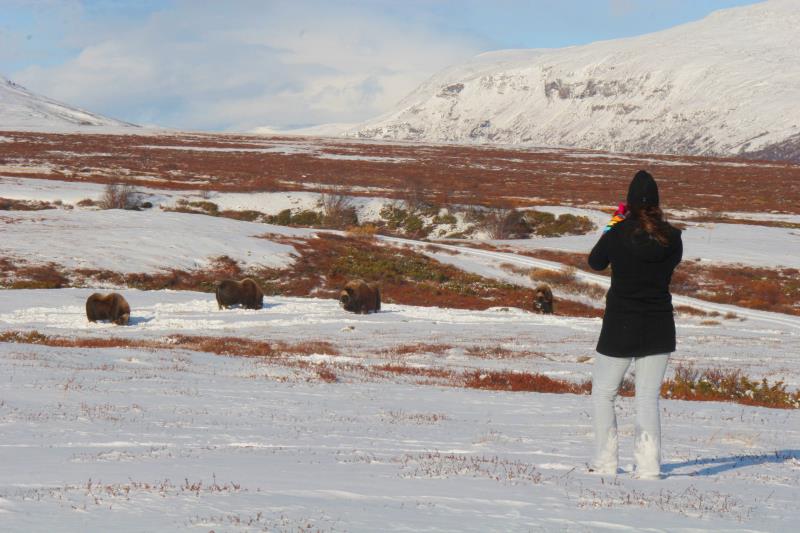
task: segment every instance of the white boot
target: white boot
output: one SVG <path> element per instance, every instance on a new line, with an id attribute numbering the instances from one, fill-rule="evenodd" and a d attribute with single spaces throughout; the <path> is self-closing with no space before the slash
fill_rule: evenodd
<path id="1" fill-rule="evenodd" d="M 642 431 L 636 437 L 634 449 L 634 456 L 636 464 L 636 470 L 634 477 L 641 479 L 661 479 L 660 466 L 660 442 L 646 432 Z"/>
<path id="2" fill-rule="evenodd" d="M 616 427 L 612 427 L 603 435 L 595 435 L 596 445 L 595 456 L 589 470 L 592 472 L 607 475 L 616 475 L 618 466 L 618 437 Z"/>

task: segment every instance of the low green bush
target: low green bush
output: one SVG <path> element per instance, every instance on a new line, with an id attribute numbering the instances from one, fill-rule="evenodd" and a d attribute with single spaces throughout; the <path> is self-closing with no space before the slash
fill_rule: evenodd
<path id="1" fill-rule="evenodd" d="M 551 213 L 532 210 L 524 212 L 524 219 L 531 229 L 532 233 L 538 236 L 545 237 L 555 237 L 567 235 L 582 235 L 594 230 L 595 226 L 589 218 L 584 216 L 569 214 L 562 214 L 557 217 Z"/>
<path id="2" fill-rule="evenodd" d="M 457 218 L 453 214 L 449 213 L 443 214 L 437 214 L 433 219 L 433 224 L 440 225 L 444 224 L 451 225 L 457 224 Z"/>

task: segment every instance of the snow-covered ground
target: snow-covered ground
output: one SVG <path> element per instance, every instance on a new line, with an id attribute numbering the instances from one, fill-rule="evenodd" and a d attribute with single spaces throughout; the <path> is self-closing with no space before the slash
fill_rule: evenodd
<path id="1" fill-rule="evenodd" d="M 219 310 L 211 293 L 120 290 L 132 306 L 131 327 L 86 322 L 84 302 L 95 288 L 3 291 L 0 300 L 0 332 L 33 330 L 65 338 L 125 338 L 163 342 L 169 335 L 198 335 L 293 343 L 325 341 L 337 348 L 339 355 L 312 353 L 280 359 L 218 356 L 178 349 L 58 348 L 0 342 L 0 529 L 4 531 L 412 531 L 589 531 L 611 529 L 666 531 L 780 531 L 800 520 L 800 412 L 746 407 L 733 404 L 663 401 L 665 479 L 656 482 L 631 479 L 633 403 L 620 399 L 621 473 L 616 477 L 596 477 L 585 472 L 592 442 L 588 396 L 492 392 L 373 377 L 345 366 L 393 363 L 452 370 L 503 370 L 537 372 L 573 381 L 588 380 L 601 320 L 540 315 L 509 307 L 475 311 L 385 304 L 381 313 L 365 316 L 346 314 L 333 299 L 268 297 L 264 310 Z M 210 258 L 225 254 L 247 265 L 287 266 L 294 248 L 257 236 L 267 234 L 308 238 L 314 231 L 151 209 L 138 212 L 73 208 L 31 212 L 11 211 L 0 214 L 0 256 L 77 267 L 133 272 L 205 266 Z M 675 301 L 737 318 L 677 316 L 678 348 L 671 361 L 706 368 L 741 369 L 747 377 L 783 380 L 792 391 L 800 386 L 800 318 L 679 298 Z M 714 262 L 730 256 L 735 236 L 743 264 L 796 265 L 793 230 L 739 225 L 690 225 L 683 236 L 688 258 L 699 252 Z M 470 272 L 527 285 L 532 281 L 502 266 L 560 268 L 559 264 L 513 254 L 381 237 L 379 243 L 407 245 Z M 0 197 L 73 203 L 85 198 L 99 199 L 103 186 L 11 178 L 0 179 Z M 318 195 L 301 193 L 211 194 L 221 209 L 256 209 L 266 212 L 311 207 Z M 507 243 L 587 252 L 600 231 L 587 236 L 513 241 Z M 145 189 L 149 200 L 169 206 L 193 193 Z M 550 205 L 541 210 L 586 214 L 601 227 L 608 214 Z M 330 364 L 339 381 L 325 384 L 312 369 Z M 360 211 L 379 212 L 383 198 L 363 198 Z M 604 286 L 608 278 L 579 271 L 579 280 Z"/>
<path id="2" fill-rule="evenodd" d="M 686 227 L 682 234 L 684 249 L 684 259 L 697 260 L 713 263 L 737 263 L 749 266 L 800 268 L 800 229 L 741 224 L 703 223 L 680 221 Z M 560 206 L 535 206 L 535 210 L 549 212 L 555 215 L 570 214 L 589 218 L 599 230 L 585 234 L 586 235 L 491 241 L 495 243 L 521 249 L 549 249 L 580 253 L 588 253 L 599 238 L 602 230 L 610 218 L 609 214 L 598 210 Z M 800 221 L 799 216 L 764 213 L 726 213 L 732 218 L 760 221 L 773 221 L 793 223 Z"/>
<path id="3" fill-rule="evenodd" d="M 0 343 L 0 425 L 0 510 L 4 530 L 229 531 L 379 531 L 527 531 L 629 529 L 659 531 L 780 531 L 800 519 L 797 485 L 800 481 L 800 412 L 745 407 L 733 404 L 663 401 L 665 480 L 643 481 L 631 479 L 633 416 L 632 400 L 620 400 L 621 472 L 617 477 L 594 477 L 584 470 L 591 450 L 590 401 L 583 396 L 493 392 L 342 377 L 335 384 L 309 379 L 309 373 L 258 358 L 225 357 L 179 350 L 49 348 L 44 346 Z M 162 338 L 169 333 L 227 335 L 274 340 L 328 340 L 341 347 L 342 358 L 371 361 L 382 347 L 408 342 L 484 343 L 511 334 L 510 345 L 542 351 L 543 355 L 501 361 L 503 365 L 561 376 L 588 376 L 589 366 L 566 354 L 589 354 L 600 322 L 494 310 L 475 312 L 387 305 L 383 313 L 367 316 L 347 315 L 333 301 L 274 297 L 262 311 L 217 311 L 212 294 L 123 291 L 133 307 L 134 325 L 125 327 L 86 323 L 81 306 L 89 290 L 69 290 L 15 291 L 0 301 L 0 330 L 37 330 L 60 336 Z M 697 347 L 695 358 L 703 365 L 715 352 L 730 365 L 751 364 L 787 369 L 791 381 L 798 384 L 797 338 L 746 323 L 717 328 L 681 323 L 679 357 Z M 410 364 L 496 367 L 498 361 L 468 358 L 454 349 L 451 356 L 415 356 Z M 336 362 L 336 358 L 310 356 L 303 356 L 310 362 Z M 742 349 L 759 343 L 759 358 Z"/>
<path id="4" fill-rule="evenodd" d="M 40 201 L 53 202 L 60 201 L 65 204 L 74 205 L 85 199 L 99 201 L 104 194 L 105 186 L 99 183 L 79 182 L 13 177 L 0 175 L 0 197 L 18 200 Z M 144 199 L 156 205 L 164 204 L 169 205 L 173 204 L 177 198 L 183 197 L 186 193 L 161 189 L 135 188 Z M 8 171 L 13 165 L 2 165 L 0 169 Z M 21 165 L 15 171 L 29 167 Z"/>
<path id="5" fill-rule="evenodd" d="M 103 337 L 107 336 L 140 339 L 159 339 L 175 333 L 243 337 L 261 340 L 297 342 L 324 340 L 338 346 L 345 358 L 356 357 L 366 362 L 383 361 L 399 345 L 423 344 L 453 346 L 442 355 L 422 351 L 406 361 L 414 364 L 451 366 L 457 368 L 485 367 L 532 370 L 577 380 L 589 378 L 588 359 L 592 357 L 601 322 L 597 319 L 576 318 L 536 314 L 513 308 L 504 308 L 476 311 L 385 304 L 382 313 L 364 317 L 343 313 L 335 300 L 307 298 L 267 297 L 265 310 L 218 311 L 213 294 L 184 291 L 121 291 L 132 307 L 132 327 L 121 328 L 106 324 L 88 323 L 85 318 L 85 300 L 95 289 L 15 290 L 0 301 L 0 330 L 35 330 L 56 336 Z M 793 387 L 800 387 L 800 318 L 785 316 L 785 322 L 770 322 L 771 313 L 753 312 L 754 316 L 744 320 L 719 318 L 714 324 L 681 314 L 677 321 L 679 345 L 673 361 L 693 364 L 699 368 L 716 367 L 738 367 L 750 376 L 784 380 Z M 500 347 L 524 356 L 496 361 L 478 361 L 464 350 L 475 347 Z"/>
<path id="6" fill-rule="evenodd" d="M 292 261 L 293 248 L 258 236 L 269 234 L 303 238 L 313 237 L 314 230 L 240 221 L 218 217 L 162 211 L 158 209 L 139 211 L 65 209 L 55 209 L 32 212 L 10 211 L 0 217 L 0 255 L 37 264 L 53 262 L 67 268 L 104 269 L 126 273 L 153 272 L 168 268 L 189 269 L 206 267 L 214 257 L 226 255 L 246 266 L 284 267 Z M 795 247 L 800 252 L 800 241 L 793 236 L 798 230 L 733 224 L 690 224 L 684 234 L 684 258 L 718 262 L 726 260 L 754 266 L 800 266 L 800 254 L 790 254 Z M 525 269 L 536 268 L 559 270 L 562 264 L 506 253 L 446 245 L 436 245 L 447 251 L 439 252 L 423 242 L 400 238 L 380 237 L 383 242 L 414 247 L 440 261 L 483 276 L 524 285 L 533 285 L 531 279 L 503 268 L 509 264 Z M 581 236 L 531 239 L 493 242 L 519 248 L 546 248 L 586 253 L 598 238 L 597 232 Z M 792 329 L 800 329 L 800 319 L 699 301 L 677 296 L 676 303 L 722 313 L 732 312 L 740 316 L 784 325 Z M 282 209 L 296 201 L 313 201 L 306 193 L 270 193 Z M 565 212 L 582 213 L 599 223 L 604 213 L 585 209 L 551 207 L 542 208 L 557 214 Z M 382 199 L 361 198 L 359 205 L 364 213 L 375 213 L 383 206 Z M 579 271 L 577 276 L 580 280 L 607 288 L 608 278 Z M 44 199 L 36 194 L 41 183 L 34 183 L 18 195 L 26 199 Z M 603 301 L 568 294 L 557 294 L 601 308 Z M 233 206 L 241 194 L 220 195 L 215 200 L 228 200 Z M 733 244 L 750 243 L 738 256 L 731 249 Z M 162 198 L 166 205 L 172 205 L 180 195 Z M 258 206 L 258 198 L 243 206 L 249 208 Z M 43 182 L 47 180 L 16 180 L 24 182 Z M 80 188 L 80 197 L 88 190 Z"/>
<path id="7" fill-rule="evenodd" d="M 800 268 L 800 230 L 791 228 L 769 227 L 757 225 L 683 222 L 687 226 L 683 234 L 684 258 L 715 263 L 738 263 L 750 266 Z M 174 206 L 180 198 L 192 201 L 205 200 L 213 202 L 221 209 L 242 210 L 256 210 L 273 215 L 285 209 L 300 210 L 318 210 L 322 194 L 302 191 L 255 193 L 211 193 L 203 196 L 197 191 L 174 191 L 151 188 L 137 188 L 145 199 L 157 206 Z M 103 194 L 103 185 L 98 184 L 6 177 L 0 177 L 0 197 L 23 200 L 61 201 L 72 205 L 85 198 L 99 200 Z M 586 235 L 492 241 L 492 243 L 524 249 L 548 249 L 585 253 L 592 248 L 601 233 L 599 229 Z M 396 201 L 389 198 L 352 196 L 350 200 L 362 222 L 380 220 L 380 210 Z M 600 210 L 559 206 L 534 206 L 538 210 L 560 215 L 565 213 L 588 217 L 598 228 L 602 228 L 610 217 Z M 193 220 L 189 225 L 201 224 L 209 228 L 201 233 L 215 230 L 217 226 L 232 228 L 242 223 L 245 232 L 254 227 L 262 227 L 261 233 L 286 231 L 267 226 L 234 221 L 204 221 L 176 216 L 175 220 Z M 52 211 L 39 211 L 34 218 L 66 217 L 71 220 L 81 221 L 86 217 L 92 219 L 78 224 L 96 224 L 95 218 L 107 216 L 99 213 L 88 215 L 83 211 L 72 214 L 56 214 Z M 753 213 L 749 216 L 755 220 L 777 220 L 791 222 L 798 217 L 788 216 L 775 218 Z M 459 212 L 458 223 L 450 229 L 457 232 L 466 228 L 463 218 Z M 49 229 L 54 239 L 63 240 L 57 233 L 61 230 L 57 224 Z M 170 228 L 170 233 L 178 234 L 186 227 L 179 224 Z M 26 236 L 21 227 L 16 227 L 14 233 L 24 240 Z M 13 242 L 6 245 L 0 244 L 0 250 L 13 251 Z M 7 213 L 6 217 L 26 217 L 17 213 Z M 165 227 L 161 221 L 150 221 L 156 227 Z M 303 234 L 302 230 L 291 230 L 296 234 Z M 745 218 L 743 214 L 739 213 L 736 218 Z M 147 219 L 142 215 L 137 221 Z M 71 231 L 68 226 L 63 231 Z"/>
<path id="8" fill-rule="evenodd" d="M 320 211 L 324 195 L 315 192 L 295 191 L 282 192 L 238 193 L 214 193 L 207 199 L 217 204 L 221 209 L 240 210 L 257 210 L 272 216 L 286 209 L 290 209 L 294 212 L 306 210 Z M 358 196 L 348 196 L 348 202 L 356 211 L 359 221 L 364 222 L 380 220 L 380 211 L 385 207 L 397 201 L 389 198 Z"/>
<path id="9" fill-rule="evenodd" d="M 793 224 L 800 224 L 800 215 L 796 215 L 772 213 L 760 213 L 738 212 L 728 212 L 723 214 L 723 216 L 727 216 L 731 218 L 748 220 L 761 221 L 783 222 Z"/>
<path id="10" fill-rule="evenodd" d="M 305 210 L 320 210 L 323 197 L 322 193 L 302 191 L 289 191 L 246 193 L 203 192 L 196 190 L 183 191 L 145 187 L 134 187 L 142 201 L 150 201 L 154 206 L 173 207 L 181 200 L 191 201 L 206 201 L 215 203 L 220 210 L 255 210 L 273 216 L 286 208 L 295 212 Z M 11 177 L 0 175 L 0 197 L 18 200 L 60 202 L 73 206 L 82 200 L 87 199 L 98 201 L 103 197 L 105 185 L 87 182 L 70 182 L 66 181 Z M 366 196 L 348 196 L 348 202 L 355 208 L 360 221 L 379 221 L 381 209 L 398 201 L 389 198 Z"/>
<path id="11" fill-rule="evenodd" d="M 782 267 L 800 268 L 800 229 L 741 224 L 705 223 L 682 222 L 686 227 L 682 234 L 684 250 L 684 259 L 694 259 L 712 263 L 739 263 L 750 266 L 767 267 Z M 493 243 L 524 249 L 550 249 L 581 253 L 588 253 L 601 235 L 599 231 L 583 235 L 519 240 L 493 241 Z M 602 228 L 610 217 L 606 215 L 602 216 L 596 213 L 590 217 L 594 220 L 604 220 L 598 227 Z"/>
<path id="12" fill-rule="evenodd" d="M 165 212 L 156 209 L 139 211 L 111 210 L 102 211 L 54 209 L 30 212 L 11 212 L 0 216 L 4 224 L 0 224 L 0 255 L 23 259 L 36 263 L 54 262 L 69 268 L 86 268 L 105 269 L 127 273 L 152 272 L 167 268 L 189 269 L 207 266 L 211 258 L 226 255 L 244 264 L 277 267 L 285 266 L 292 261 L 293 247 L 276 243 L 257 236 L 276 231 L 289 235 L 309 235 L 309 231 L 200 215 Z"/>

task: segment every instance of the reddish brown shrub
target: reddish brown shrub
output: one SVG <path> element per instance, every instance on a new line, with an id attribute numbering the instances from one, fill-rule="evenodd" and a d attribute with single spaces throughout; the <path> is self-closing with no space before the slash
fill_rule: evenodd
<path id="1" fill-rule="evenodd" d="M 13 143 L 0 143 L 0 158 L 53 170 L 5 172 L 10 175 L 48 179 L 83 179 L 102 184 L 121 180 L 132 185 L 153 186 L 141 176 L 156 176 L 163 188 L 193 190 L 200 186 L 209 190 L 230 191 L 298 190 L 304 188 L 321 192 L 333 189 L 360 187 L 359 194 L 388 195 L 398 199 L 408 198 L 408 188 L 423 191 L 426 202 L 468 204 L 479 198 L 488 206 L 528 203 L 531 197 L 543 204 L 566 203 L 578 205 L 597 200 L 601 206 L 614 206 L 642 161 L 623 154 L 608 154 L 602 158 L 582 158 L 565 151 L 522 151 L 490 146 L 423 146 L 404 143 L 395 144 L 342 141 L 255 137 L 182 134 L 152 136 L 140 135 L 84 135 L 17 132 Z M 670 207 L 677 209 L 705 209 L 713 211 L 750 211 L 765 208 L 796 214 L 800 193 L 793 185 L 800 176 L 799 165 L 760 162 L 711 158 L 649 155 L 649 166 L 655 176 L 670 190 Z M 308 151 L 247 152 L 254 147 L 271 147 L 279 143 L 305 144 L 313 149 Z M 241 149 L 227 152 L 169 149 L 173 146 Z M 328 159 L 318 157 L 320 151 L 368 157 Z"/>
<path id="2" fill-rule="evenodd" d="M 44 335 L 36 331 L 25 332 L 10 331 L 0 334 L 0 342 L 10 342 L 30 344 L 40 344 L 50 346 L 84 348 L 120 348 L 171 349 L 182 349 L 231 356 L 258 357 L 276 357 L 280 355 L 308 355 L 313 354 L 338 355 L 340 351 L 327 341 L 311 341 L 295 344 L 280 342 L 273 343 L 237 337 L 221 337 L 172 335 L 161 341 L 118 338 L 67 338 Z"/>
<path id="3" fill-rule="evenodd" d="M 443 344 L 415 343 L 416 344 L 405 344 L 382 350 L 379 352 L 382 354 L 401 355 L 429 353 L 430 354 L 441 355 L 450 350 L 453 347 L 451 345 Z"/>
<path id="4" fill-rule="evenodd" d="M 329 366 L 325 365 L 320 365 L 317 369 L 317 374 L 319 379 L 327 383 L 333 383 L 338 381 L 337 377 L 335 373 Z"/>
<path id="5" fill-rule="evenodd" d="M 452 371 L 443 368 L 421 367 L 392 364 L 381 364 L 383 365 L 371 366 L 368 370 L 375 372 L 402 375 L 415 376 L 419 376 L 431 378 L 453 378 L 454 375 Z"/>
<path id="6" fill-rule="evenodd" d="M 473 346 L 465 348 L 465 353 L 470 356 L 484 358 L 498 358 L 496 359 L 508 358 L 517 356 L 513 351 L 502 347 L 503 346 Z"/>
<path id="7" fill-rule="evenodd" d="M 476 371 L 465 375 L 464 385 L 468 388 L 508 391 L 524 391 L 528 392 L 586 394 L 590 393 L 591 387 L 590 381 L 578 384 L 558 379 L 551 378 L 545 375 L 536 373 L 520 373 L 508 371 Z"/>
<path id="8" fill-rule="evenodd" d="M 24 266 L 16 269 L 15 274 L 16 279 L 10 288 L 17 289 L 41 289 L 62 288 L 68 284 L 68 279 L 61 271 L 59 266 L 53 263 L 46 263 L 48 264 L 37 266 Z"/>
<path id="9" fill-rule="evenodd" d="M 49 202 L 11 199 L 0 197 L 0 210 L 13 211 L 35 211 L 51 209 L 55 209 L 57 207 Z"/>
<path id="10" fill-rule="evenodd" d="M 5 257 L 0 257 L 0 272 L 6 273 L 9 272 L 14 272 L 17 270 L 17 266 L 15 262 L 11 258 Z"/>
<path id="11" fill-rule="evenodd" d="M 158 343 L 152 341 L 118 338 L 65 338 L 45 335 L 35 330 L 28 332 L 10 331 L 0 334 L 0 342 L 9 342 L 27 344 L 37 344 L 55 347 L 88 348 L 153 348 L 158 347 Z"/>
<path id="12" fill-rule="evenodd" d="M 486 309 L 490 307 L 510 307 L 529 308 L 534 298 L 534 290 L 470 274 L 409 249 L 392 247 L 330 234 L 319 234 L 317 238 L 293 243 L 300 253 L 289 271 L 271 274 L 277 293 L 300 296 L 311 294 L 323 297 L 335 297 L 339 288 L 351 279 L 358 278 L 381 284 L 382 301 L 400 304 L 469 309 Z M 579 302 L 565 302 L 556 305 L 556 315 L 597 317 L 603 312 Z"/>
<path id="13" fill-rule="evenodd" d="M 289 344 L 280 342 L 276 343 L 276 347 L 283 353 L 289 353 L 295 355 L 312 355 L 316 354 L 329 355 L 340 355 L 340 352 L 334 345 L 327 341 L 305 341 L 299 343 Z"/>
<path id="14" fill-rule="evenodd" d="M 375 225 L 371 224 L 365 224 L 361 226 L 352 226 L 347 229 L 347 236 L 354 239 L 361 239 L 369 241 L 374 239 L 378 231 L 378 229 Z"/>
<path id="15" fill-rule="evenodd" d="M 173 335 L 167 338 L 167 344 L 173 346 L 190 350 L 214 353 L 220 355 L 225 355 L 269 357 L 276 355 L 276 352 L 271 344 L 267 342 L 233 337 L 216 337 Z"/>
<path id="16" fill-rule="evenodd" d="M 800 315 L 800 279 L 797 275 L 797 269 L 764 268 L 748 267 L 741 265 L 709 265 L 687 260 L 677 267 L 672 278 L 671 289 L 673 293 L 715 302 L 763 310 Z M 586 271 L 590 271 L 586 261 L 586 254 L 579 254 L 546 250 L 538 250 L 527 252 L 516 251 L 521 254 L 564 263 Z M 677 306 L 676 311 L 697 316 L 705 316 L 702 311 L 694 310 L 687 306 Z M 565 281 L 556 274 L 542 272 L 543 279 L 550 277 L 554 286 Z M 609 269 L 599 273 L 609 276 Z"/>
<path id="17" fill-rule="evenodd" d="M 675 306 L 676 312 L 693 316 L 703 317 L 708 316 L 708 313 L 704 311 L 690 306 L 684 305 Z"/>
<path id="18" fill-rule="evenodd" d="M 568 285 L 575 282 L 576 275 L 575 268 L 570 266 L 568 266 L 560 270 L 554 270 L 535 268 L 530 271 L 530 276 L 534 281 L 541 282 L 547 282 L 556 285 Z"/>

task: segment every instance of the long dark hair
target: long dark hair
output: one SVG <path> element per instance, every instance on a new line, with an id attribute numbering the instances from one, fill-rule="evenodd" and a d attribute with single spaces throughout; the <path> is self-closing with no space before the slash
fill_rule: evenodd
<path id="1" fill-rule="evenodd" d="M 631 216 L 640 222 L 640 228 L 637 232 L 642 231 L 650 236 L 662 246 L 666 247 L 669 243 L 670 239 L 670 231 L 671 227 L 664 217 L 663 211 L 657 206 L 638 206 L 631 208 Z"/>

